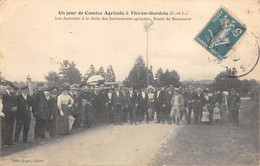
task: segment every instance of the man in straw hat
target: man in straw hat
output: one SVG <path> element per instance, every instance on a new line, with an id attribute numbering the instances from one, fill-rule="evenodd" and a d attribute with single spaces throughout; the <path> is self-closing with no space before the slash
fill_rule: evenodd
<path id="1" fill-rule="evenodd" d="M 181 118 L 181 112 L 184 107 L 183 108 L 184 101 L 183 97 L 180 93 L 180 90 L 177 88 L 175 88 L 174 91 L 174 93 L 171 99 L 171 106 L 172 104 L 171 113 L 171 118 L 172 116 L 177 125 L 180 125 L 179 122 Z"/>

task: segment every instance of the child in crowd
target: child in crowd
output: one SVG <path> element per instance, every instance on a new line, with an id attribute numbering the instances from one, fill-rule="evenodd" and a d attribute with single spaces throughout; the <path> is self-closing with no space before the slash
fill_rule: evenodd
<path id="1" fill-rule="evenodd" d="M 209 121 L 210 114 L 208 110 L 208 108 L 209 107 L 205 106 L 203 108 L 202 116 L 201 120 L 202 124 L 208 125 L 210 120 Z"/>
<path id="2" fill-rule="evenodd" d="M 221 119 L 221 114 L 220 116 L 221 112 L 220 105 L 219 103 L 216 103 L 214 108 L 213 111 L 213 119 L 214 123 L 219 123 Z"/>

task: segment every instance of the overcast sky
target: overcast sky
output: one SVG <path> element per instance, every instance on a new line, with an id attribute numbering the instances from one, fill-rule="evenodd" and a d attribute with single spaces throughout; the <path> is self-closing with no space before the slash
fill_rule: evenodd
<path id="1" fill-rule="evenodd" d="M 247 5 L 242 1 L 225 1 L 215 2 L 205 1 L 184 3 L 180 1 L 170 2 L 141 1 L 132 5 L 126 1 L 121 2 L 117 1 L 105 4 L 100 1 L 95 1 L 95 3 L 88 3 L 85 1 L 33 1 L 7 1 L 1 4 L 0 50 L 2 55 L 0 66 L 3 76 L 12 81 L 25 81 L 26 76 L 30 75 L 33 81 L 44 81 L 44 75 L 51 71 L 58 71 L 59 67 L 58 63 L 53 63 L 53 58 L 57 62 L 67 59 L 75 62 L 80 71 L 84 75 L 91 64 L 94 64 L 97 70 L 102 65 L 105 69 L 111 64 L 114 68 L 115 73 L 118 81 L 121 81 L 127 77 L 134 64 L 136 58 L 141 54 L 146 59 L 146 34 L 143 27 L 143 21 L 55 21 L 55 17 L 59 16 L 57 11 L 124 11 L 128 10 L 141 11 L 180 11 L 189 12 L 187 17 L 191 17 L 191 21 L 155 21 L 153 27 L 149 35 L 149 65 L 153 65 L 154 75 L 160 66 L 164 71 L 168 68 L 170 70 L 175 70 L 179 73 L 181 80 L 192 80 L 213 79 L 220 71 L 224 70 L 223 65 L 208 61 L 214 59 L 213 56 L 206 51 L 194 41 L 194 37 L 200 32 L 221 5 L 226 7 L 237 18 L 247 26 L 247 32 L 242 38 L 236 46 L 235 51 L 231 51 L 230 56 L 241 56 L 245 59 L 251 58 L 249 62 L 243 61 L 239 62 L 250 68 L 255 61 L 256 47 L 254 37 L 250 34 L 252 32 L 259 37 L 259 5 L 253 1 L 247 1 Z M 260 71 L 259 64 L 254 71 L 245 78 L 254 78 L 260 81 L 260 75 L 256 76 L 256 71 Z"/>

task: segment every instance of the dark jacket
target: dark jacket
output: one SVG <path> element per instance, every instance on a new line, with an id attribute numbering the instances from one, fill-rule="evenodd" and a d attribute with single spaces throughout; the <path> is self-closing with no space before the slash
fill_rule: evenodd
<path id="1" fill-rule="evenodd" d="M 97 101 L 98 105 L 96 105 L 100 108 L 106 107 L 105 106 L 105 105 L 108 101 L 108 97 L 106 91 L 105 90 L 101 90 L 100 92 L 99 90 L 97 97 Z"/>
<path id="2" fill-rule="evenodd" d="M 2 101 L 3 107 L 2 111 L 4 114 L 6 118 L 7 118 L 11 117 L 9 118 L 15 117 L 15 114 L 13 110 L 12 112 L 12 108 L 16 106 L 16 97 L 11 94 L 12 95 L 6 94 L 4 95 L 3 96 Z"/>
<path id="3" fill-rule="evenodd" d="M 36 91 L 33 96 L 33 102 L 32 111 L 35 118 L 38 118 L 44 120 L 48 120 L 50 116 L 50 114 L 48 106 L 48 102 L 45 96 L 44 92 L 40 91 Z"/>
<path id="4" fill-rule="evenodd" d="M 148 103 L 148 95 L 145 91 L 145 96 L 142 96 L 142 92 L 141 91 L 138 95 L 138 105 L 144 107 L 146 107 Z"/>
<path id="5" fill-rule="evenodd" d="M 27 95 L 27 97 L 26 101 L 22 94 L 21 94 L 16 97 L 17 109 L 16 115 L 19 116 L 31 116 L 30 106 L 32 106 L 32 100 L 31 96 Z"/>
<path id="6" fill-rule="evenodd" d="M 170 93 L 166 92 L 165 91 L 163 104 L 167 107 L 171 107 L 171 98 L 172 100 L 173 93 L 169 94 Z"/>
<path id="7" fill-rule="evenodd" d="M 163 107 L 162 106 L 164 101 L 164 97 L 165 97 L 164 91 L 160 90 L 159 92 L 157 90 L 155 93 L 154 100 L 155 106 Z M 159 93 L 159 97 L 158 94 L 158 92 Z"/>
<path id="8" fill-rule="evenodd" d="M 50 96 L 48 100 L 48 104 L 50 115 L 51 116 L 55 118 L 58 116 L 59 112 L 57 105 L 57 99 L 53 98 L 55 97 Z"/>
<path id="9" fill-rule="evenodd" d="M 193 104 L 193 107 L 196 108 L 202 108 L 207 102 L 203 94 L 202 93 L 199 97 L 197 93 L 194 97 L 194 101 L 195 100 Z"/>
<path id="10" fill-rule="evenodd" d="M 230 110 L 238 110 L 240 107 L 241 100 L 239 95 L 229 95 L 227 101 L 229 111 Z"/>
<path id="11" fill-rule="evenodd" d="M 119 91 L 119 97 L 116 93 L 115 91 L 112 95 L 112 102 L 115 107 L 117 104 L 121 104 L 123 107 L 124 103 L 124 96 L 122 92 L 123 91 Z"/>

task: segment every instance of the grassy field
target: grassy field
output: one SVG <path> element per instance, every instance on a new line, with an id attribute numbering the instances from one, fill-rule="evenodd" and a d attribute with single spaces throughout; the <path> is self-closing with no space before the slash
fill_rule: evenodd
<path id="1" fill-rule="evenodd" d="M 163 145 L 160 152 L 157 154 L 155 159 L 151 165 L 259 165 L 259 106 L 258 102 L 247 99 L 242 100 L 242 110 L 239 115 L 239 127 L 234 127 L 226 123 L 211 126 L 199 125 L 188 125 L 183 127 L 179 132 L 176 137 L 168 140 L 167 144 Z"/>

